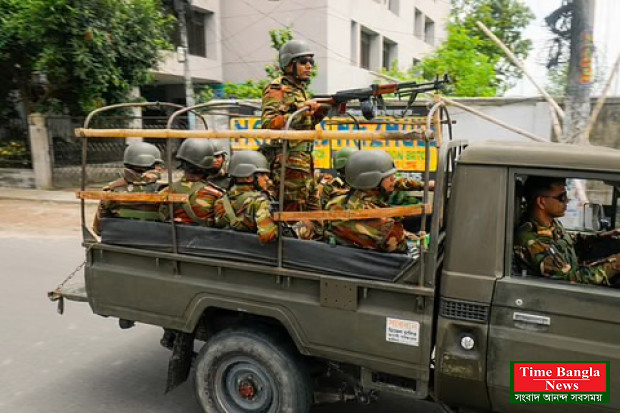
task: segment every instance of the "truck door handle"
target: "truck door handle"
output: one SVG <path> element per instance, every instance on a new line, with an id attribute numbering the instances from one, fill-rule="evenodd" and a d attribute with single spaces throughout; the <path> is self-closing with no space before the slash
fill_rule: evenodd
<path id="1" fill-rule="evenodd" d="M 550 317 L 518 312 L 513 312 L 513 321 L 542 326 L 550 326 L 550 321 L 551 323 Z"/>

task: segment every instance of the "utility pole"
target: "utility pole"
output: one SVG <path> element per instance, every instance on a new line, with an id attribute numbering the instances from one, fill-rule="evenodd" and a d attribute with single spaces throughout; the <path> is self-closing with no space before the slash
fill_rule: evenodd
<path id="1" fill-rule="evenodd" d="M 570 54 L 568 78 L 565 97 L 565 114 L 562 141 L 570 143 L 583 143 L 583 134 L 590 116 L 590 95 L 594 78 L 593 65 L 593 37 L 594 15 L 594 0 L 572 0 L 572 15 L 570 41 Z"/>
<path id="2" fill-rule="evenodd" d="M 174 0 L 175 6 L 177 13 L 179 33 L 180 35 L 180 46 L 177 50 L 177 60 L 183 63 L 184 69 L 184 78 L 186 102 L 186 107 L 195 106 L 194 93 L 190 68 L 188 42 L 187 29 L 186 14 L 187 6 L 188 8 L 192 0 Z M 193 113 L 187 112 L 189 130 L 195 130 L 195 117 Z"/>

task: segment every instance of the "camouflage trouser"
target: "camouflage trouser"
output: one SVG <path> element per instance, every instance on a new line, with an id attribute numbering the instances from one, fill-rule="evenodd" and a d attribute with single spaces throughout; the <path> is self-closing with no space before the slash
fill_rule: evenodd
<path id="1" fill-rule="evenodd" d="M 286 168 L 285 174 L 284 193 L 284 202 L 283 211 L 300 211 L 319 210 L 320 208 L 318 201 L 318 190 L 312 175 L 308 172 L 295 169 Z M 279 199 L 280 181 L 280 168 L 274 169 L 272 178 L 274 185 L 274 189 L 275 199 Z"/>
<path id="2" fill-rule="evenodd" d="M 312 174 L 312 168 L 310 163 L 306 164 L 300 161 L 296 154 L 289 154 L 288 160 L 293 167 L 288 167 L 288 161 L 285 172 L 284 195 L 283 211 L 299 211 L 320 210 L 318 194 L 318 187 Z M 271 192 L 275 199 L 279 199 L 281 167 L 281 154 L 277 154 L 272 167 L 272 180 L 274 184 L 274 188 Z"/>

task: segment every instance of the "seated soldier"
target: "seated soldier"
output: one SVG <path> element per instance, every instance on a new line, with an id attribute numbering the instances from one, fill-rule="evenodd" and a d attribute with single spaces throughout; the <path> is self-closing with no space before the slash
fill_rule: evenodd
<path id="1" fill-rule="evenodd" d="M 353 148 L 345 147 L 335 153 L 333 159 L 333 166 L 337 173 L 336 178 L 328 174 L 324 174 L 319 181 L 318 185 L 319 191 L 319 197 L 322 209 L 326 209 L 325 208 L 330 199 L 338 195 L 346 194 L 350 188 L 345 179 L 344 173 L 346 164 L 351 155 L 358 151 Z M 388 203 L 391 205 L 406 205 L 418 203 L 420 201 L 410 196 L 406 191 L 420 191 L 424 189 L 424 182 L 413 179 L 398 177 L 395 181 L 395 189 L 390 198 Z M 430 190 L 434 190 L 434 181 L 430 181 L 429 186 Z"/>
<path id="2" fill-rule="evenodd" d="M 358 150 L 347 147 L 345 147 L 336 152 L 333 157 L 333 167 L 336 171 L 336 176 L 332 176 L 329 174 L 323 174 L 318 181 L 318 192 L 321 208 L 324 209 L 331 198 L 338 195 L 346 194 L 350 188 L 346 182 L 344 172 L 346 163 L 351 155 Z"/>
<path id="3" fill-rule="evenodd" d="M 345 169 L 346 180 L 353 188 L 347 195 L 339 195 L 328 202 L 326 209 L 333 211 L 342 210 L 358 210 L 384 208 L 389 206 L 386 201 L 395 188 L 396 179 L 395 174 L 397 170 L 391 157 L 388 153 L 378 150 L 360 151 L 352 154 L 347 163 Z M 378 218 L 362 220 L 334 221 L 329 224 L 326 233 L 326 239 L 333 240 L 339 244 L 385 252 L 407 252 L 406 236 L 401 220 L 394 218 Z"/>
<path id="4" fill-rule="evenodd" d="M 258 239 L 262 244 L 274 241 L 278 235 L 278 229 L 272 218 L 270 207 L 270 201 L 267 189 L 269 182 L 269 164 L 264 155 L 255 151 L 238 151 L 232 156 L 230 164 L 230 175 L 233 181 L 233 185 L 228 194 L 217 200 L 215 206 L 215 214 L 216 226 L 221 228 L 225 227 L 244 232 L 254 232 L 258 234 Z"/>
<path id="5" fill-rule="evenodd" d="M 125 168 L 120 178 L 104 187 L 102 191 L 141 193 L 157 193 L 161 188 L 157 181 L 161 178 L 160 168 L 163 163 L 159 149 L 154 145 L 144 142 L 139 142 L 127 146 L 124 152 L 123 160 Z M 101 219 L 107 217 L 126 218 L 158 221 L 160 217 L 157 204 L 138 203 L 130 202 L 101 201 L 95 216 L 93 227 L 94 232 L 99 235 L 101 230 Z"/>
<path id="6" fill-rule="evenodd" d="M 197 224 L 203 226 L 214 226 L 214 202 L 224 194 L 225 190 L 206 180 L 213 166 L 214 156 L 214 148 L 211 141 L 204 139 L 186 139 L 179 148 L 175 158 L 181 162 L 180 168 L 185 172 L 182 179 L 173 183 L 161 193 L 175 193 L 186 194 L 190 197 L 187 203 L 174 203 L 174 221 L 186 224 Z M 169 220 L 169 203 L 160 207 L 160 213 Z"/>
<path id="7" fill-rule="evenodd" d="M 216 139 L 212 141 L 214 148 L 214 161 L 207 181 L 214 183 L 216 186 L 227 189 L 230 183 L 230 178 L 228 174 L 228 167 L 227 163 L 228 151 L 228 142 L 221 139 Z"/>
<path id="8" fill-rule="evenodd" d="M 514 250 L 518 266 L 535 275 L 578 283 L 605 285 L 610 285 L 610 281 L 620 273 L 620 254 L 616 254 L 606 258 L 589 263 L 582 262 L 576 252 L 576 247 L 592 242 L 595 237 L 610 238 L 620 234 L 619 229 L 594 235 L 578 234 L 574 236 L 567 232 L 557 218 L 564 216 L 569 199 L 567 195 L 565 179 L 533 176 L 527 179 L 525 186 L 525 195 L 527 203 L 527 209 L 516 231 L 514 243 Z"/>

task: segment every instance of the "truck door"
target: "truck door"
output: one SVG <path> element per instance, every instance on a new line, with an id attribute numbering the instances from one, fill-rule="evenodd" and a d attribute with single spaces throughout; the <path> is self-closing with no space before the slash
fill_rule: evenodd
<path id="1" fill-rule="evenodd" d="M 620 377 L 618 373 L 620 365 L 620 290 L 607 287 L 584 285 L 548 279 L 516 272 L 512 264 L 512 254 L 507 254 L 505 275 L 497 280 L 492 304 L 488 339 L 487 378 L 491 402 L 494 411 L 508 412 L 557 410 L 561 408 L 563 412 L 598 411 L 620 410 Z M 511 361 L 610 361 L 610 389 L 611 400 L 609 404 L 587 404 L 567 403 L 555 407 L 545 403 L 525 405 L 518 403 L 510 403 L 510 391 Z M 507 251 L 512 251 L 512 231 L 507 231 Z M 511 211 L 518 204 L 509 202 L 509 214 L 518 215 L 516 209 Z M 515 179 L 508 193 L 514 196 Z"/>

